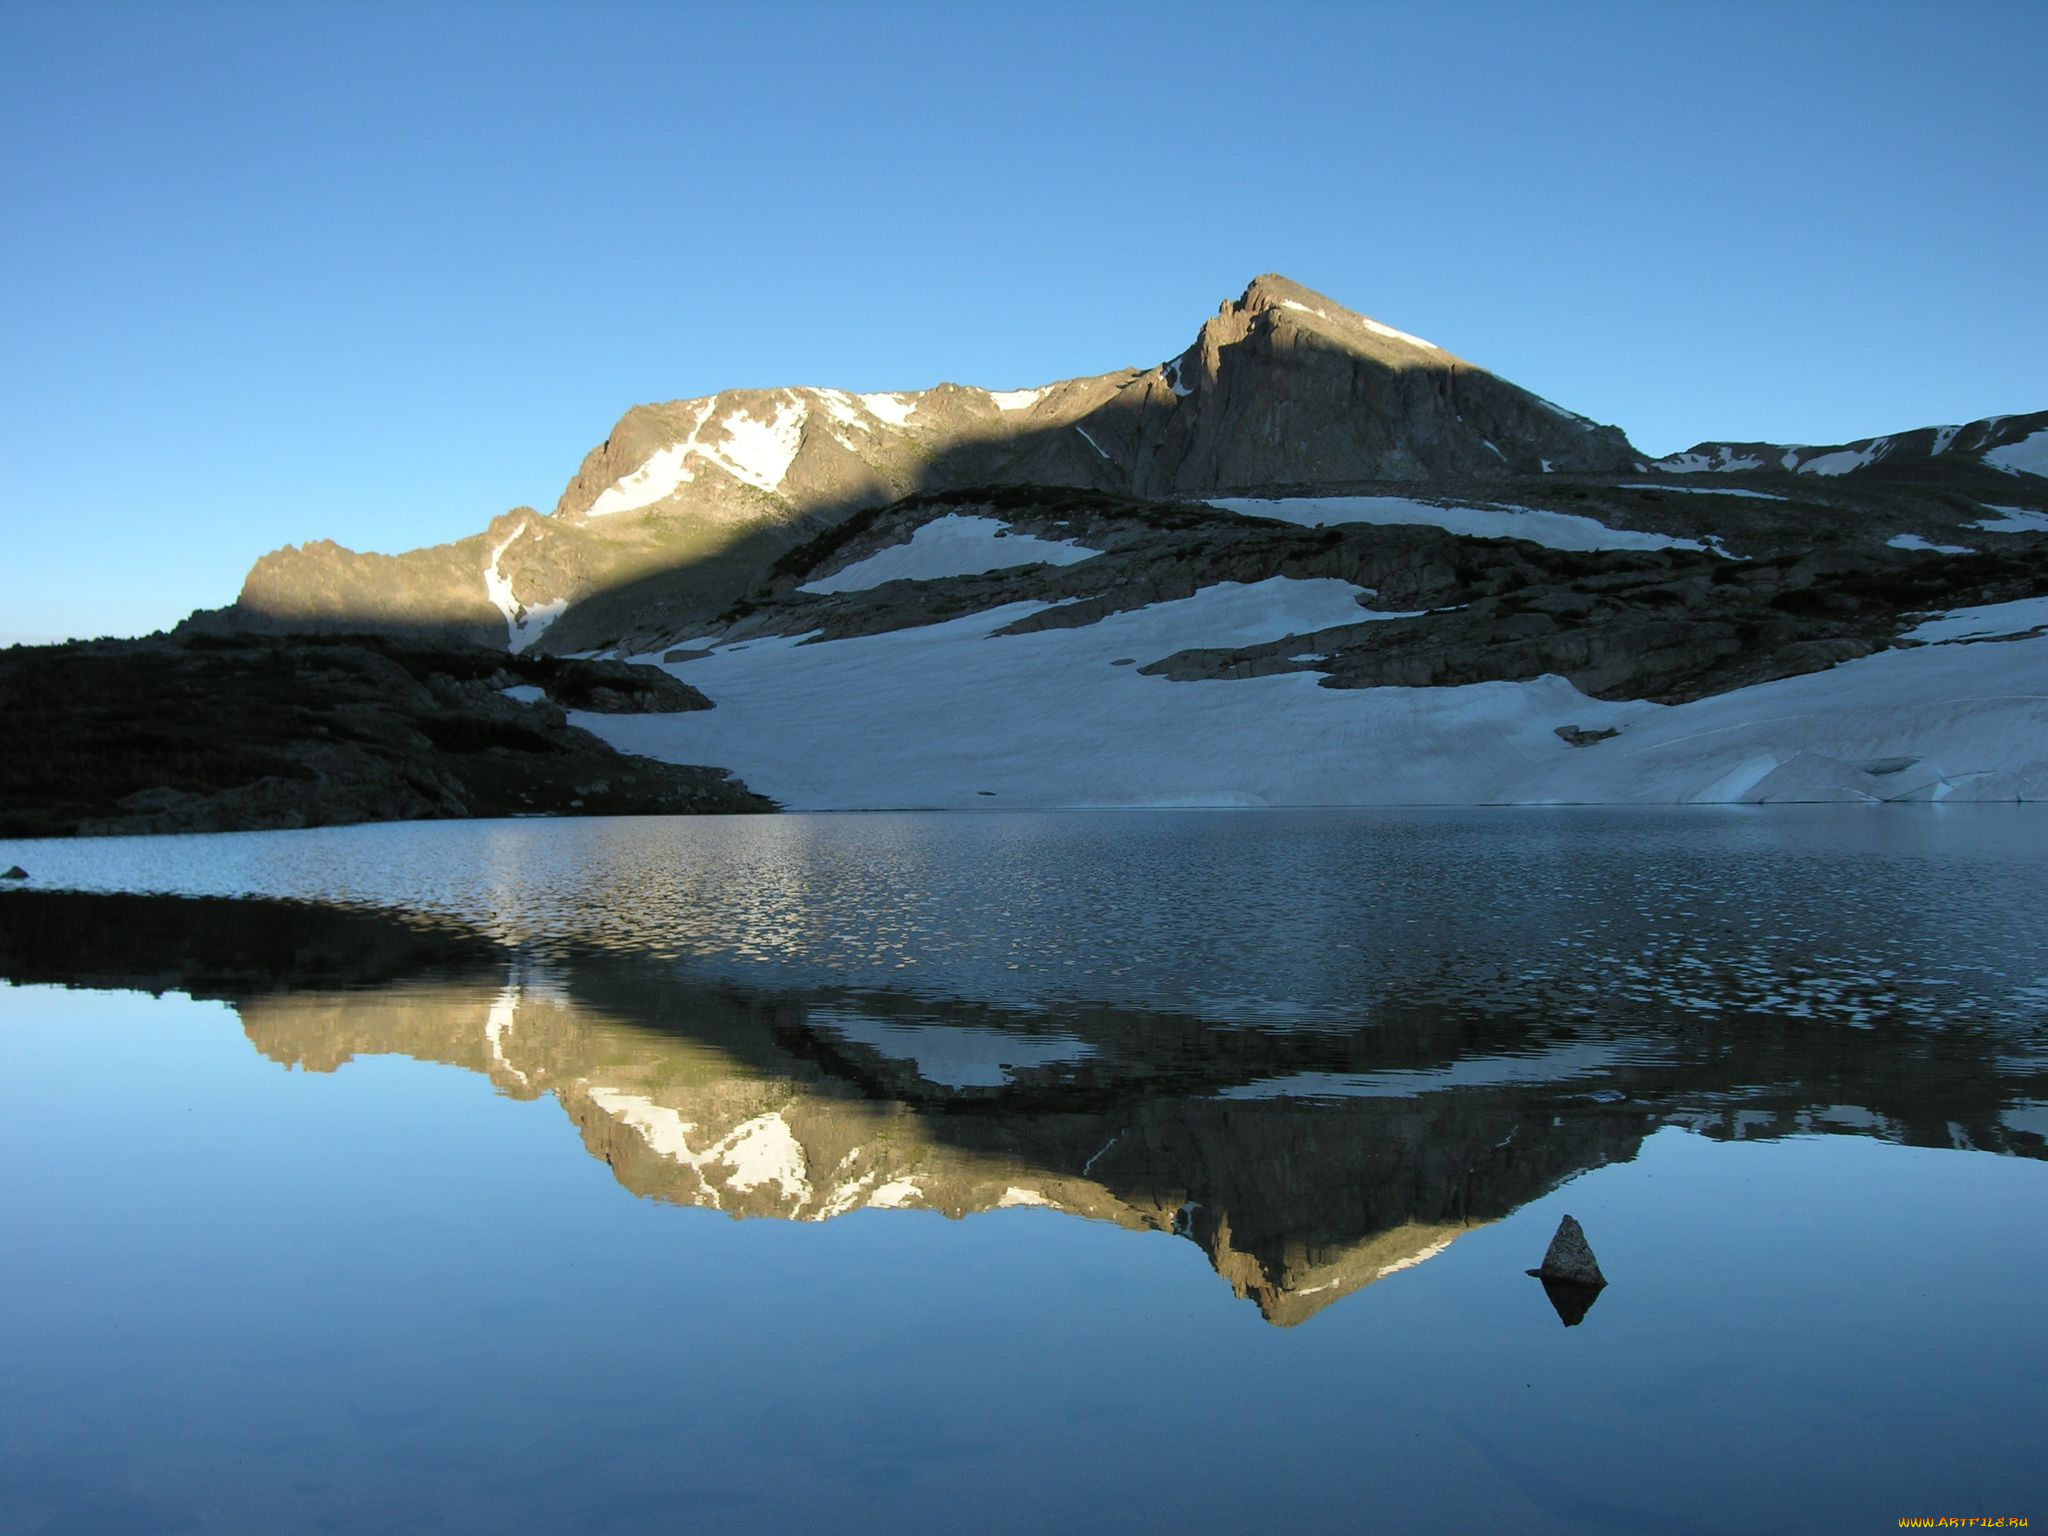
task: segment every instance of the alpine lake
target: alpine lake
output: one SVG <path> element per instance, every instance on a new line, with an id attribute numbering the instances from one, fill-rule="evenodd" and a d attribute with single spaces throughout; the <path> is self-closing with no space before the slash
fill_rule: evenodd
<path id="1" fill-rule="evenodd" d="M 0 894 L 0 1528 L 12 1532 L 1854 1532 L 1923 1517 L 2048 1517 L 2048 819 L 2029 807 L 1872 807 L 809 815 L 424 823 L 295 832 L 0 844 L 31 878 Z M 1532 1279 L 1566 1213 L 1584 1228 L 1604 1289 Z"/>

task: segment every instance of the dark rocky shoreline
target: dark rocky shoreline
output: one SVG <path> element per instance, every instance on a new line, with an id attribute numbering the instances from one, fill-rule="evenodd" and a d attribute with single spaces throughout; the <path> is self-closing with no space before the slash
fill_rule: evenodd
<path id="1" fill-rule="evenodd" d="M 0 719 L 6 720 L 11 749 L 0 756 L 0 836 L 23 837 L 271 829 L 380 821 L 528 815 L 708 814 L 773 811 L 776 807 L 718 768 L 673 765 L 625 755 L 568 723 L 566 711 L 680 711 L 712 707 L 702 694 L 652 668 L 426 644 L 373 636 L 197 636 L 97 641 L 0 651 Z M 506 695 L 508 687 L 540 690 L 531 703 Z"/>

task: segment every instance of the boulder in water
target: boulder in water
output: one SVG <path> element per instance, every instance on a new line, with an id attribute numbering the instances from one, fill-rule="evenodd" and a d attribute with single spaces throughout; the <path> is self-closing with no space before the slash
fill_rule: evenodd
<path id="1" fill-rule="evenodd" d="M 1541 1278 L 1598 1288 L 1607 1284 L 1579 1223 L 1571 1215 L 1564 1215 L 1540 1266 L 1529 1272 Z"/>

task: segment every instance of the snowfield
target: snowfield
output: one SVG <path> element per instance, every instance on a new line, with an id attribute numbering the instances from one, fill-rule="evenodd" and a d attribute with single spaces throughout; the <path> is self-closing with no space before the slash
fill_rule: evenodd
<path id="1" fill-rule="evenodd" d="M 1986 464 L 2010 473 L 2048 477 L 2048 428 L 2044 428 L 2017 442 L 1989 450 L 1981 456 Z"/>
<path id="2" fill-rule="evenodd" d="M 895 580 L 930 580 L 976 574 L 1031 564 L 1072 564 L 1092 557 L 1100 551 L 1073 541 L 1053 541 L 1014 531 L 997 518 L 950 513 L 919 526 L 908 543 L 885 548 L 830 575 L 800 586 L 799 591 L 816 594 L 865 591 Z"/>
<path id="3" fill-rule="evenodd" d="M 1821 455 L 1796 465 L 1797 472 L 1833 477 L 1857 471 L 1879 461 L 1891 448 L 1890 438 L 1879 438 L 1860 449 L 1848 448 Z M 1792 468 L 1794 464 L 1788 463 L 1785 467 Z"/>
<path id="4" fill-rule="evenodd" d="M 1975 552 L 1970 546 L 1937 544 L 1920 535 L 1903 532 L 1886 541 L 1889 547 L 1916 552 L 1928 552 L 1944 554 L 1969 554 Z"/>
<path id="5" fill-rule="evenodd" d="M 576 714 L 573 721 L 622 749 L 672 761 L 722 765 L 792 809 L 1762 802 L 1777 800 L 2003 800 L 2048 798 L 2048 637 L 1913 646 L 1679 706 L 1593 700 L 1557 676 L 1447 688 L 1324 689 L 1313 672 L 1182 683 L 1142 673 L 1142 666 L 1188 647 L 1247 645 L 1374 618 L 1347 582 L 1275 578 L 1249 585 L 1224 584 L 1082 627 L 997 637 L 992 632 L 1048 606 L 1024 602 L 926 627 L 827 642 L 760 638 L 667 668 L 714 700 L 712 711 L 646 716 Z M 2034 600 L 1955 615 L 1957 634 L 2021 633 L 2041 621 Z M 1569 726 L 1621 734 L 1586 747 L 1568 747 L 1555 732 Z"/>
<path id="6" fill-rule="evenodd" d="M 1505 506 L 1440 506 L 1399 497 L 1357 496 L 1272 499 L 1231 498 L 1210 501 L 1208 505 L 1240 514 L 1271 518 L 1309 527 L 1348 523 L 1431 526 L 1469 537 L 1517 539 L 1555 549 L 1571 551 L 1682 549 L 1704 550 L 1707 546 L 1699 541 L 1646 532 L 1612 529 L 1586 516 Z"/>
<path id="7" fill-rule="evenodd" d="M 2048 626 L 2048 596 L 1957 609 L 1922 623 L 1907 632 L 1902 638 L 1932 643 L 1958 640 L 1998 638 L 2025 634 Z"/>
<path id="8" fill-rule="evenodd" d="M 2005 534 L 2030 533 L 2048 533 L 2048 514 L 2017 508 L 1992 506 L 1988 510 L 1999 514 L 1996 519 L 1982 520 L 1969 525 L 1977 530 Z"/>

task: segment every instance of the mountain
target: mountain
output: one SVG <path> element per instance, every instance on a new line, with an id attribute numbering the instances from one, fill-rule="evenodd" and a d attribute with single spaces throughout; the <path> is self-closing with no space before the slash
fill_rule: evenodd
<path id="1" fill-rule="evenodd" d="M 1588 422 L 1429 343 L 1354 313 L 1288 279 L 1264 275 L 1202 326 L 1191 346 L 1163 364 L 1006 392 L 946 384 L 918 392 L 854 394 L 829 388 L 745 390 L 631 409 L 577 469 L 550 516 L 515 508 L 469 539 L 397 556 L 360 554 L 327 542 L 284 548 L 260 559 L 224 622 L 251 628 L 393 630 L 574 652 L 710 617 L 744 594 L 780 553 L 855 512 L 911 495 L 987 486 L 1061 486 L 1157 499 L 1315 490 L 1373 483 L 1488 482 L 1519 474 L 1620 471 L 1643 461 L 1618 430 Z"/>
<path id="2" fill-rule="evenodd" d="M 2048 411 L 1907 431 L 1835 446 L 1713 442 L 1652 462 L 1621 435 L 1281 277 L 1264 276 L 1164 364 L 1007 392 L 946 385 L 919 392 L 743 391 L 631 410 L 572 477 L 552 514 L 517 508 L 466 541 L 391 557 L 316 544 L 264 557 L 235 607 L 189 620 L 185 639 L 286 630 L 377 631 L 539 657 L 604 655 L 686 681 L 712 707 L 677 713 L 569 709 L 566 721 L 627 758 L 715 766 L 788 808 L 2043 799 L 2048 779 Z"/>
<path id="3" fill-rule="evenodd" d="M 1833 509 L 1852 479 L 1860 493 L 1937 499 L 1936 516 L 1961 496 L 1998 495 L 2015 477 L 2038 484 L 2048 412 L 1910 432 L 1834 447 L 1709 443 L 1652 464 L 1616 429 L 1595 424 L 1443 350 L 1276 275 L 1262 276 L 1199 328 L 1192 345 L 1162 364 L 1005 392 L 948 384 L 916 392 L 855 394 L 829 388 L 750 389 L 631 409 L 580 465 L 550 515 L 519 507 L 459 542 L 392 556 L 357 553 L 327 541 L 277 550 L 256 563 L 235 606 L 194 620 L 199 629 L 383 631 L 566 653 L 652 644 L 726 613 L 793 549 L 861 512 L 911 496 L 1023 487 L 1088 490 L 1149 501 L 1318 495 L 1386 488 L 1470 497 L 1512 491 L 1516 505 L 1560 510 L 1629 476 L 1742 476 L 1763 489 L 1788 476 L 1795 490 L 1769 493 Z M 1696 539 L 1720 518 L 1681 519 Z"/>

